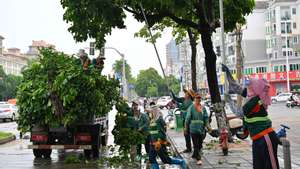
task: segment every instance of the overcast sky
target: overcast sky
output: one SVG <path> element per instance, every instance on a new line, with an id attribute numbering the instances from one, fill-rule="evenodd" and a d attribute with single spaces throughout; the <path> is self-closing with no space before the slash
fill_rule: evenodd
<path id="1" fill-rule="evenodd" d="M 58 50 L 63 51 L 70 54 L 77 53 L 78 49 L 86 47 L 90 44 L 88 43 L 75 43 L 71 34 L 67 31 L 68 25 L 63 20 L 63 15 L 64 11 L 60 4 L 60 0 L 0 0 L 0 20 L 1 24 L 0 29 L 0 34 L 5 38 L 4 43 L 5 48 L 15 47 L 20 48 L 23 53 L 27 52 L 29 46 L 32 42 L 32 40 L 44 40 L 55 45 Z M 107 41 L 106 46 L 114 47 L 124 54 L 125 58 L 132 67 L 133 75 L 138 75 L 139 70 L 154 67 L 161 73 L 161 70 L 153 48 L 152 44 L 146 43 L 144 39 L 138 38 L 134 38 L 134 33 L 138 31 L 143 25 L 143 24 L 136 22 L 133 17 L 128 16 L 126 21 L 127 29 L 125 30 L 113 30 L 112 35 L 106 38 Z M 164 35 L 157 43 L 158 50 L 164 65 L 165 65 L 165 47 L 167 43 L 172 38 L 169 32 L 165 32 Z M 103 73 L 111 73 L 112 65 L 116 59 L 120 59 L 119 55 L 113 51 L 106 50 L 106 66 Z"/>

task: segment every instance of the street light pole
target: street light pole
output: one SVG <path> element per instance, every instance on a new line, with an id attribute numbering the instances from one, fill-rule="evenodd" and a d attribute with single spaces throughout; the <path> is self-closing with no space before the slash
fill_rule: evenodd
<path id="1" fill-rule="evenodd" d="M 220 13 L 220 17 L 221 31 L 220 38 L 221 36 L 221 50 L 222 48 L 221 53 L 222 62 L 225 66 L 226 65 L 225 50 L 225 45 L 224 30 L 224 20 L 223 5 L 223 0 L 219 0 Z M 227 86 L 226 80 L 224 80 L 224 91 L 223 89 L 224 98 L 226 97 L 225 94 L 228 87 Z M 226 74 L 224 74 L 224 78 L 226 79 Z"/>
<path id="2" fill-rule="evenodd" d="M 286 44 L 286 48 L 285 46 L 286 52 L 286 64 L 287 80 L 287 92 L 290 92 L 290 87 L 289 72 L 289 60 L 288 56 L 289 58 L 288 49 L 288 32 L 287 21 L 285 21 L 285 30 Z"/>
<path id="3" fill-rule="evenodd" d="M 123 98 L 124 98 L 128 99 L 127 84 L 126 76 L 125 65 L 125 59 L 124 54 L 117 50 L 116 48 L 112 47 L 105 47 L 105 49 L 111 49 L 117 52 L 122 58 L 122 76 L 123 92 Z"/>

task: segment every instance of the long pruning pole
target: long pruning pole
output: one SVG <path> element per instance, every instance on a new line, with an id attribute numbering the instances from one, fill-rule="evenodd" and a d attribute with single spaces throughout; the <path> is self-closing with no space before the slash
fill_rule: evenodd
<path id="1" fill-rule="evenodd" d="M 167 88 L 170 89 L 169 87 L 169 83 L 167 81 L 164 69 L 163 68 L 162 64 L 157 48 L 155 43 L 154 40 L 151 29 L 150 28 L 147 18 L 145 14 L 144 9 L 141 3 L 140 2 L 140 7 L 145 21 L 147 29 L 148 29 L 150 36 L 151 40 L 151 44 L 152 43 L 156 53 L 157 58 L 159 62 L 163 75 L 163 76 L 166 80 Z"/>

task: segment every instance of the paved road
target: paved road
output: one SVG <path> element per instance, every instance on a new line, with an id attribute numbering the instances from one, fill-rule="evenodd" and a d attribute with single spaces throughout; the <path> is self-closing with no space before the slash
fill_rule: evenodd
<path id="1" fill-rule="evenodd" d="M 82 165 L 64 165 L 64 159 L 65 155 L 59 154 L 56 150 L 52 154 L 51 159 L 47 160 L 43 159 L 35 159 L 33 155 L 31 150 L 27 149 L 27 145 L 30 144 L 29 140 L 21 140 L 17 137 L 17 140 L 0 146 L 0 169 L 40 169 L 51 168 L 60 169 L 64 168 L 68 169 L 85 168 L 104 168 L 93 164 L 81 166 Z M 288 137 L 291 141 L 292 145 L 292 149 L 293 161 L 300 161 L 300 109 L 290 109 L 279 103 L 272 105 L 269 109 L 269 113 L 272 120 L 275 128 L 278 128 L 281 123 L 285 124 L 291 127 L 291 130 L 288 131 Z M 7 123 L 0 122 L 0 130 L 3 131 L 13 132 L 18 137 L 19 133 L 17 130 L 17 126 L 15 122 L 5 122 Z M 111 114 L 110 124 L 110 128 L 112 128 L 114 120 L 114 114 Z M 66 154 L 74 154 L 79 156 L 83 153 L 77 152 L 69 152 Z M 111 143 L 114 141 L 112 139 L 108 141 Z M 162 111 L 165 115 L 166 111 Z"/>

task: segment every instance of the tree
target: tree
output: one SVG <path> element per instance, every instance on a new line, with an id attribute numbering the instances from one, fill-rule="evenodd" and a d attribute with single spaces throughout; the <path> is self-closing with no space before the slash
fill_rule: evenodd
<path id="1" fill-rule="evenodd" d="M 17 97 L 16 96 L 17 90 L 20 83 L 21 83 L 22 78 L 21 76 L 11 75 L 13 74 L 6 75 L 1 65 L 0 67 L 0 99 L 5 101 L 9 99 Z"/>
<path id="2" fill-rule="evenodd" d="M 78 0 L 79 1 L 67 0 L 60 0 L 63 6 L 66 10 L 63 18 L 68 22 L 72 22 L 69 31 L 73 33 L 74 38 L 78 41 L 87 40 L 88 37 L 96 39 L 96 43 L 100 48 L 104 43 L 104 36 L 111 33 L 113 27 L 124 28 L 125 11 L 131 12 L 136 19 L 141 22 L 145 21 L 141 7 L 143 7 L 150 27 L 163 21 L 163 19 L 168 18 L 175 22 L 179 25 L 183 27 L 195 29 L 201 36 L 201 40 L 205 55 L 205 62 L 208 82 L 211 99 L 215 109 L 218 125 L 223 131 L 228 124 L 226 126 L 226 116 L 224 106 L 221 102 L 220 92 L 219 90 L 216 69 L 216 54 L 215 54 L 211 37 L 216 28 L 220 26 L 219 19 L 219 3 L 215 0 L 158 0 L 144 1 L 140 0 L 108 1 Z M 224 9 L 225 31 L 232 31 L 235 27 L 237 23 L 245 24 L 245 15 L 251 13 L 255 5 L 255 0 L 224 0 Z"/>
<path id="3" fill-rule="evenodd" d="M 69 30 L 77 41 L 83 41 L 89 38 L 96 38 L 96 45 L 99 47 L 103 46 L 105 41 L 104 37 L 111 33 L 112 28 L 125 28 L 124 20 L 126 16 L 125 11 L 131 12 L 138 21 L 145 21 L 140 6 L 141 4 L 145 10 L 145 13 L 148 19 L 149 25 L 151 27 L 156 23 L 160 23 L 164 18 L 169 18 L 180 26 L 194 29 L 201 34 L 201 40 L 204 48 L 209 89 L 213 103 L 220 103 L 221 101 L 216 72 L 216 57 L 211 38 L 213 32 L 219 25 L 219 6 L 218 1 L 210 0 L 183 0 L 163 1 L 159 0 L 145 1 L 136 0 L 116 1 L 101 1 L 83 0 L 79 1 L 65 0 L 61 0 L 63 8 L 66 9 L 64 16 L 64 20 L 72 23 Z M 244 16 L 252 11 L 255 3 L 255 0 L 225 0 L 224 3 L 225 25 L 225 29 L 229 31 L 233 30 L 237 22 L 242 23 L 246 22 Z"/>
<path id="4" fill-rule="evenodd" d="M 147 25 L 142 28 L 141 28 L 139 32 L 134 34 L 137 37 L 141 37 L 146 38 L 147 43 L 148 42 L 155 42 L 157 38 L 161 38 L 161 32 L 163 32 L 165 28 L 171 27 L 172 29 L 172 34 L 175 38 L 177 44 L 181 43 L 188 35 L 191 49 L 191 69 L 192 85 L 192 89 L 197 92 L 197 86 L 196 71 L 197 73 L 196 66 L 197 46 L 197 41 L 199 38 L 199 33 L 193 29 L 191 28 L 183 27 L 178 24 L 170 19 L 167 18 L 162 21 L 158 23 L 157 23 L 150 28 L 151 31 L 154 32 L 153 37 L 150 36 Z"/>
<path id="5" fill-rule="evenodd" d="M 127 62 L 125 59 L 125 74 L 126 78 L 129 83 L 134 84 L 135 82 L 135 80 L 131 73 L 131 67 Z M 117 73 L 122 76 L 123 74 L 123 61 L 121 58 L 120 60 L 116 60 L 114 64 L 113 65 L 113 69 L 115 73 Z"/>
<path id="6" fill-rule="evenodd" d="M 141 96 L 146 96 L 148 92 L 148 89 L 153 90 L 149 92 L 152 94 L 152 91 L 154 91 L 154 88 L 152 87 L 156 87 L 158 92 L 157 91 L 158 95 L 160 93 L 163 80 L 162 78 L 154 68 L 148 68 L 150 69 L 142 70 L 141 70 L 137 77 L 135 89 L 138 95 Z M 157 96 L 156 94 L 155 96 Z"/>
<path id="7" fill-rule="evenodd" d="M 149 86 L 147 89 L 146 97 L 154 97 L 158 96 L 158 88 L 155 86 Z"/>
<path id="8" fill-rule="evenodd" d="M 179 93 L 180 89 L 180 81 L 177 79 L 172 75 L 169 76 L 165 78 L 167 79 L 163 81 L 167 81 L 169 85 L 169 88 L 175 93 Z M 167 95 L 170 93 L 166 93 L 163 95 Z M 167 89 L 166 91 L 168 91 Z"/>

